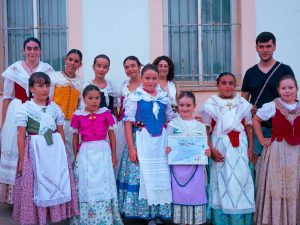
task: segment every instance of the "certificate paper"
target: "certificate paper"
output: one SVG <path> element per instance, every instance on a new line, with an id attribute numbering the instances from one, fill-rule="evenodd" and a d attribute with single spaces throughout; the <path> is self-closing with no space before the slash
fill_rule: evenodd
<path id="1" fill-rule="evenodd" d="M 207 142 L 207 136 L 205 135 L 195 135 L 191 136 L 175 135 L 170 135 L 172 136 L 168 136 L 168 146 L 172 147 L 171 148 L 171 152 L 168 155 L 168 163 L 171 165 L 189 165 L 208 164 L 208 159 L 206 155 L 205 156 L 205 151 L 208 147 Z"/>

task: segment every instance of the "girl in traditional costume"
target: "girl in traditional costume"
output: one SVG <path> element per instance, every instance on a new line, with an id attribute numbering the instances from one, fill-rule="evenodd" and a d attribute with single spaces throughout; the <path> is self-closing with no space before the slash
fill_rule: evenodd
<path id="1" fill-rule="evenodd" d="M 13 218 L 21 224 L 45 224 L 58 222 L 79 214 L 72 170 L 67 158 L 64 141 L 63 125 L 64 119 L 61 109 L 53 102 L 49 102 L 50 80 L 49 76 L 42 72 L 36 72 L 29 77 L 30 100 L 21 105 L 16 114 L 16 122 L 18 129 L 18 134 L 17 138 L 18 142 L 19 157 L 16 182 L 14 189 L 14 199 Z"/>
<path id="2" fill-rule="evenodd" d="M 120 96 L 121 94 L 119 112 L 117 119 L 118 121 L 117 131 L 116 132 L 116 137 L 117 141 L 116 148 L 117 159 L 118 163 L 115 169 L 115 172 L 116 176 L 118 175 L 120 162 L 123 151 L 125 149 L 126 143 L 125 135 L 124 130 L 124 120 L 123 122 L 124 114 L 125 110 L 123 104 L 124 104 L 124 100 L 130 93 L 134 91 L 139 87 L 141 83 L 140 74 L 142 64 L 136 56 L 129 56 L 124 59 L 123 64 L 125 72 L 129 79 L 125 80 L 120 89 Z"/>
<path id="3" fill-rule="evenodd" d="M 244 225 L 252 225 L 252 213 L 255 212 L 254 189 L 253 179 L 251 173 L 249 165 L 249 159 L 251 159 L 253 151 L 252 117 L 250 111 L 252 106 L 243 98 L 235 92 L 236 82 L 234 75 L 226 72 L 219 75 L 217 79 L 217 84 L 219 95 L 212 95 L 204 104 L 200 114 L 207 126 L 211 131 L 211 140 L 209 143 L 213 160 L 210 165 L 209 198 L 209 204 L 212 209 L 212 223 L 218 225 L 235 224 Z"/>
<path id="4" fill-rule="evenodd" d="M 173 202 L 173 222 L 177 224 L 202 224 L 206 223 L 206 207 L 207 201 L 206 190 L 205 165 L 171 165 L 172 190 Z M 169 122 L 167 127 L 168 135 L 206 135 L 207 133 L 205 124 L 198 121 L 193 117 L 193 113 L 196 106 L 195 95 L 191 92 L 181 92 L 178 97 L 178 111 L 180 115 Z M 204 152 L 210 157 L 210 150 L 208 149 Z M 166 148 L 168 153 L 172 150 L 170 146 Z"/>
<path id="5" fill-rule="evenodd" d="M 165 56 L 159 56 L 153 61 L 153 65 L 154 65 L 158 68 L 159 74 L 159 84 L 162 89 L 166 92 L 168 93 L 171 103 L 173 110 L 176 110 L 177 105 L 176 100 L 177 97 L 179 92 L 178 93 L 177 87 L 174 82 L 174 64 L 172 60 L 169 57 Z"/>
<path id="6" fill-rule="evenodd" d="M 74 132 L 73 141 L 74 152 L 76 159 L 74 173 L 80 211 L 80 215 L 72 220 L 71 224 L 85 225 L 94 224 L 117 225 L 123 225 L 118 207 L 116 184 L 113 170 L 113 166 L 117 165 L 116 156 L 116 141 L 114 133 L 114 126 L 115 122 L 110 111 L 106 107 L 100 108 L 101 94 L 99 88 L 94 85 L 87 85 L 83 91 L 83 99 L 86 105 L 85 109 L 77 110 L 74 114 L 71 122 L 71 126 Z M 106 140 L 107 132 L 109 137 L 109 142 Z M 82 141 L 79 146 L 79 135 Z"/>
<path id="7" fill-rule="evenodd" d="M 63 71 L 58 71 L 51 74 L 51 82 L 54 86 L 53 101 L 61 108 L 63 112 L 65 117 L 64 128 L 66 143 L 66 149 L 71 163 L 73 163 L 75 159 L 74 157 L 73 148 L 72 142 L 73 134 L 70 127 L 70 122 L 73 114 L 77 109 L 79 105 L 80 101 L 80 95 L 82 91 L 83 85 L 83 80 L 80 75 L 77 74 L 78 69 L 82 66 L 82 54 L 78 49 L 73 49 L 68 52 L 65 58 L 65 67 Z"/>
<path id="8" fill-rule="evenodd" d="M 104 107 L 108 108 L 114 117 L 115 121 L 118 116 L 118 107 L 119 103 L 118 102 L 119 92 L 118 88 L 114 85 L 114 83 L 109 80 L 105 79 L 105 77 L 109 70 L 110 65 L 110 61 L 109 57 L 103 54 L 99 54 L 101 55 L 96 56 L 93 63 L 93 68 L 95 75 L 94 79 L 87 84 L 92 84 L 96 86 L 100 89 L 101 93 L 101 100 L 100 107 Z M 84 101 L 82 101 L 81 108 L 85 108 L 84 103 Z"/>
<path id="9" fill-rule="evenodd" d="M 141 74 L 142 87 L 137 88 L 134 92 L 128 95 L 124 102 L 125 112 L 125 132 L 127 144 L 122 156 L 118 181 L 119 181 L 118 192 L 119 202 L 121 213 L 126 217 L 135 217 L 149 220 L 148 224 L 156 224 L 155 218 L 171 218 L 171 204 L 172 200 L 171 185 L 171 181 L 165 148 L 166 146 L 166 122 L 175 116 L 172 110 L 169 99 L 166 92 L 162 91 L 158 85 L 158 69 L 154 66 L 149 64 L 143 67 Z"/>
<path id="10" fill-rule="evenodd" d="M 255 218 L 257 224 L 282 225 L 300 224 L 299 199 L 299 186 L 300 178 L 299 174 L 300 168 L 300 105 L 297 99 L 297 91 L 298 89 L 297 82 L 293 76 L 287 75 L 280 79 L 278 85 L 278 92 L 280 97 L 271 102 L 264 104 L 257 112 L 253 119 L 253 127 L 259 141 L 265 148 L 263 152 L 262 159 L 261 173 L 258 180 L 256 200 L 257 211 Z M 268 120 L 272 118 L 272 138 L 264 138 L 260 123 Z"/>
<path id="11" fill-rule="evenodd" d="M 7 68 L 2 75 L 4 79 L 3 93 L 2 114 L 1 148 L 0 167 L 0 202 L 12 204 L 13 186 L 15 182 L 16 173 L 18 161 L 18 152 L 16 136 L 17 136 L 17 128 L 14 122 L 16 114 L 16 110 L 28 99 L 29 95 L 28 81 L 33 72 L 44 72 L 48 74 L 52 73 L 53 69 L 49 64 L 39 61 L 41 53 L 41 44 L 39 40 L 33 37 L 30 37 L 23 42 L 23 50 L 25 57 L 25 61 L 18 61 Z"/>

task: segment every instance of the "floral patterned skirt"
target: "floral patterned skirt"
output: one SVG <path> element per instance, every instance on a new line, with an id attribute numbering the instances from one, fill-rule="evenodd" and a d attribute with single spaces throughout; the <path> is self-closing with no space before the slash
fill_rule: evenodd
<path id="1" fill-rule="evenodd" d="M 155 205 L 149 206 L 146 199 L 139 199 L 139 186 L 140 182 L 139 175 L 139 168 L 140 168 L 138 163 L 132 163 L 129 158 L 128 151 L 127 146 L 123 152 L 121 160 L 119 173 L 117 181 L 118 191 L 118 195 L 119 207 L 121 214 L 129 218 L 154 219 L 152 218 L 171 219 L 171 204 Z"/>
<path id="2" fill-rule="evenodd" d="M 98 225 L 123 225 L 123 224 L 118 207 L 116 188 L 116 184 L 112 165 L 111 152 L 108 142 L 104 140 L 100 141 L 83 142 L 80 149 L 75 162 L 74 174 L 76 190 L 78 198 L 80 215 L 71 219 L 70 224 L 75 225 L 89 225 L 93 224 Z"/>
<path id="3" fill-rule="evenodd" d="M 93 224 L 98 225 L 123 225 L 118 209 L 118 204 L 116 199 L 113 199 L 109 201 L 89 202 L 79 202 L 79 204 L 80 216 L 75 217 L 71 219 L 70 224 L 71 225 L 89 225 Z"/>
<path id="4" fill-rule="evenodd" d="M 29 153 L 29 148 L 28 137 L 26 143 L 24 159 L 24 163 L 22 176 L 16 178 L 16 182 L 14 188 L 13 200 L 14 202 L 13 214 L 13 218 L 21 224 L 31 225 L 36 224 L 43 225 L 48 223 L 49 221 L 53 223 L 59 222 L 66 219 L 71 218 L 79 214 L 77 199 L 76 195 L 72 169 L 70 163 L 68 163 L 69 167 L 70 178 L 71 186 L 71 201 L 66 203 L 54 206 L 48 207 L 38 207 L 34 204 L 33 200 L 34 190 L 33 192 L 34 184 L 34 178 L 32 161 L 31 161 Z"/>
<path id="5" fill-rule="evenodd" d="M 243 214 L 226 214 L 221 211 L 223 210 L 217 209 L 212 209 L 212 213 L 211 211 L 212 217 L 212 221 L 211 221 L 213 225 L 252 225 L 253 223 L 253 213 Z"/>
<path id="6" fill-rule="evenodd" d="M 13 190 L 14 186 L 12 185 L 0 183 L 0 202 L 2 203 L 13 204 Z"/>
<path id="7" fill-rule="evenodd" d="M 300 145 L 290 145 L 285 140 L 279 141 L 274 140 L 268 148 L 264 149 L 262 157 L 262 161 L 258 183 L 256 199 L 257 211 L 255 215 L 255 220 L 257 225 L 266 224 L 279 225 L 300 224 L 300 208 L 299 197 L 300 191 L 299 187 L 300 179 Z"/>

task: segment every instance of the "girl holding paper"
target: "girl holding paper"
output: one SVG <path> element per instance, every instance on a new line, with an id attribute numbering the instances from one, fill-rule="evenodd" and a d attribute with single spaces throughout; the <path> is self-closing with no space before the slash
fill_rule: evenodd
<path id="1" fill-rule="evenodd" d="M 202 224 L 206 223 L 206 207 L 207 199 L 205 187 L 206 182 L 205 179 L 205 165 L 173 165 L 170 167 L 171 171 L 173 207 L 173 222 L 177 224 Z M 178 97 L 178 111 L 180 116 L 175 118 L 168 123 L 168 127 L 167 129 L 168 135 L 206 135 L 206 128 L 204 124 L 193 118 L 193 113 L 196 106 L 195 95 L 191 92 L 181 92 Z M 208 148 L 205 152 L 206 156 L 210 156 L 211 152 Z M 166 150 L 168 154 L 171 150 L 171 147 L 167 146 Z"/>

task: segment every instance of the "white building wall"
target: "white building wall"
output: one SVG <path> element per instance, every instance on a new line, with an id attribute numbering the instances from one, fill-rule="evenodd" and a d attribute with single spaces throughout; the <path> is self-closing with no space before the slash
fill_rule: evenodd
<path id="1" fill-rule="evenodd" d="M 299 0 L 291 0 L 287 1 L 279 0 L 256 0 L 256 33 L 258 34 L 264 31 L 270 31 L 275 35 L 277 43 L 277 48 L 274 57 L 275 59 L 291 66 L 297 78 L 298 82 L 300 82 L 300 62 L 299 58 L 300 50 L 300 4 Z M 253 40 L 253 48 L 255 45 L 255 40 Z"/>
<path id="2" fill-rule="evenodd" d="M 123 62 L 124 58 L 130 55 L 135 55 L 140 59 L 141 63 L 145 64 L 149 62 L 149 22 L 148 1 L 144 0 L 132 0 L 128 1 L 120 0 L 103 0 L 99 1 L 91 0 L 82 0 L 83 36 L 83 73 L 86 82 L 94 77 L 94 73 L 92 69 L 93 59 L 99 54 L 107 54 L 111 61 L 110 70 L 107 75 L 107 79 L 111 80 L 119 86 L 126 77 L 123 67 Z"/>

